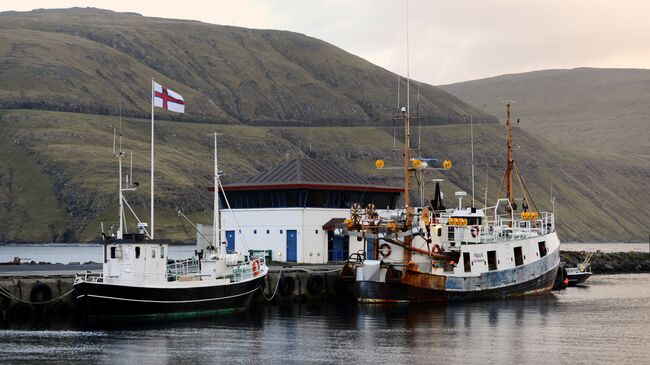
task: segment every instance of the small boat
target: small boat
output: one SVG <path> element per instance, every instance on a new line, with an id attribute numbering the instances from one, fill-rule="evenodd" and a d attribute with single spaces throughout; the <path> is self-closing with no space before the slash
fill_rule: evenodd
<path id="1" fill-rule="evenodd" d="M 566 277 L 568 280 L 568 286 L 575 286 L 583 283 L 593 274 L 591 270 L 590 261 L 594 253 L 590 252 L 587 253 L 583 262 L 578 263 L 577 267 L 566 267 Z"/>
<path id="2" fill-rule="evenodd" d="M 104 254 L 102 273 L 77 273 L 74 283 L 74 296 L 81 309 L 86 323 L 93 323 L 120 320 L 195 317 L 236 310 L 248 307 L 253 297 L 261 288 L 268 271 L 264 257 L 254 258 L 235 252 L 226 252 L 226 246 L 221 240 L 217 217 L 219 208 L 217 192 L 215 190 L 214 220 L 216 224 L 210 244 L 194 256 L 183 260 L 173 260 L 169 258 L 168 240 L 153 239 L 153 232 L 147 232 L 147 223 L 141 222 L 129 205 L 123 193 L 135 189 L 138 183 L 130 182 L 127 174 L 125 188 L 122 178 L 122 160 L 127 154 L 121 151 L 113 155 L 119 159 L 119 227 L 116 232 L 102 233 Z M 128 233 L 124 213 L 125 204 L 138 222 L 136 233 Z M 220 186 L 216 152 L 217 137 L 215 132 L 215 188 Z"/>

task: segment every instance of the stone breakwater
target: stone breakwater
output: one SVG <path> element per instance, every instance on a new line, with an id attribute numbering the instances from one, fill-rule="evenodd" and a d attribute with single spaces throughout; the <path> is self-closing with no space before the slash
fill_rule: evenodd
<path id="1" fill-rule="evenodd" d="M 591 259 L 591 269 L 594 274 L 638 273 L 650 272 L 650 253 L 634 252 L 624 252 L 610 253 L 596 252 Z M 568 267 L 575 267 L 584 260 L 585 253 L 581 252 L 565 251 L 561 251 L 561 261 Z"/>

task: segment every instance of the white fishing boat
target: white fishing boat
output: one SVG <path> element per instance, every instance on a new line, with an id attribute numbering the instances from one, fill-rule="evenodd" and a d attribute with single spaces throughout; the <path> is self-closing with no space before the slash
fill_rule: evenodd
<path id="1" fill-rule="evenodd" d="M 217 133 L 214 137 L 214 182 L 216 187 L 214 197 L 214 217 L 215 227 L 210 244 L 205 250 L 198 251 L 195 256 L 182 260 L 169 259 L 168 241 L 153 238 L 153 232 L 149 232 L 147 223 L 141 222 L 124 196 L 124 192 L 135 190 L 138 184 L 131 181 L 133 174 L 128 174 L 124 183 L 122 173 L 122 160 L 127 156 L 121 149 L 121 136 L 119 151 L 113 155 L 118 158 L 119 180 L 119 224 L 116 232 L 102 232 L 104 249 L 103 268 L 101 273 L 77 273 L 74 283 L 74 296 L 87 322 L 97 322 L 149 318 L 202 316 L 245 308 L 249 305 L 253 297 L 261 288 L 268 271 L 264 257 L 254 258 L 235 252 L 226 252 L 225 242 L 221 242 L 218 216 L 219 208 L 218 190 L 221 186 L 217 158 Z M 137 221 L 138 232 L 128 234 L 124 211 L 125 205 Z"/>

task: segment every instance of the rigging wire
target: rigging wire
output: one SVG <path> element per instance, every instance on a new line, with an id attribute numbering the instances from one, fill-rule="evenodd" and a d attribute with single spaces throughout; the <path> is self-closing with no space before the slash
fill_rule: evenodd
<path id="1" fill-rule="evenodd" d="M 240 232 L 244 232 L 241 228 L 237 219 L 236 215 L 233 211 L 230 205 L 224 189 L 220 179 L 218 182 L 219 183 L 219 187 L 223 193 L 224 199 L 229 210 L 231 212 L 237 228 Z M 247 244 L 246 237 L 245 233 L 241 233 L 243 244 L 248 252 L 249 248 Z M 215 194 L 218 194 L 218 189 L 215 189 Z M 216 230 L 216 227 L 212 228 Z"/>

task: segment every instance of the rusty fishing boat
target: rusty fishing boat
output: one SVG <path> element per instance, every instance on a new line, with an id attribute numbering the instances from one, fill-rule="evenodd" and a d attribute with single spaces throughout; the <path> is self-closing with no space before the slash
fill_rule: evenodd
<path id="1" fill-rule="evenodd" d="M 452 162 L 411 158 L 409 144 L 409 114 L 405 107 L 401 109 L 405 132 L 404 167 L 404 207 L 397 210 L 378 210 L 371 203 L 364 209 L 356 204 L 352 206 L 350 218 L 344 221 L 340 228 L 341 232 L 364 242 L 365 249 L 352 255 L 344 265 L 340 278 L 347 283 L 351 293 L 357 301 L 364 303 L 401 302 L 428 302 L 498 298 L 550 293 L 553 288 L 560 263 L 560 245 L 555 226 L 554 212 L 541 212 L 536 208 L 513 158 L 510 116 L 510 103 L 507 107 L 507 153 L 506 166 L 495 205 L 479 208 L 471 204 L 463 205 L 463 199 L 467 194 L 462 191 L 456 192 L 458 206 L 445 209 L 438 181 L 434 198 L 427 206 L 414 207 L 411 203 L 410 193 L 412 177 L 426 168 L 445 170 L 452 167 Z M 523 198 L 516 198 L 513 194 L 513 174 L 519 179 Z M 384 160 L 376 160 L 376 168 L 384 168 Z"/>

